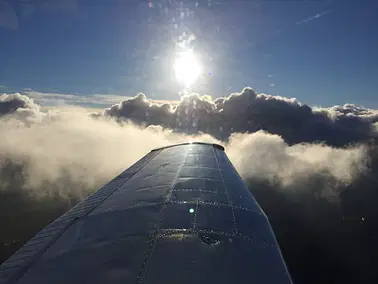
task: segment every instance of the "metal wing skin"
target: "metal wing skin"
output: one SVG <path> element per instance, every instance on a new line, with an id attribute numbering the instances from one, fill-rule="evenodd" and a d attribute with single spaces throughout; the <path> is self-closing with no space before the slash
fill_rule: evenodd
<path id="1" fill-rule="evenodd" d="M 275 283 L 279 284 L 292 283 L 268 219 L 249 191 L 225 154 L 223 147 L 214 144 L 188 143 L 153 150 L 102 188 L 43 229 L 0 267 L 0 283 L 37 284 L 98 283 L 189 283 Z"/>

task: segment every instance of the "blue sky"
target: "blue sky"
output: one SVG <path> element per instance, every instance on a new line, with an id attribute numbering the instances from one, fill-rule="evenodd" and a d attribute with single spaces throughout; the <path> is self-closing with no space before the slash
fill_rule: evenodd
<path id="1" fill-rule="evenodd" d="M 0 0 L 0 92 L 11 92 L 31 89 L 40 92 L 76 94 L 105 94 L 133 96 L 140 91 L 155 99 L 177 100 L 183 87 L 176 79 L 172 68 L 177 44 L 186 40 L 203 66 L 203 75 L 192 87 L 192 91 L 217 97 L 240 91 L 244 86 L 251 86 L 259 92 L 296 98 L 303 103 L 326 106 L 338 104 L 351 103 L 378 108 L 378 5 L 375 0 L 349 1 L 281 1 L 181 0 L 58 0 Z"/>

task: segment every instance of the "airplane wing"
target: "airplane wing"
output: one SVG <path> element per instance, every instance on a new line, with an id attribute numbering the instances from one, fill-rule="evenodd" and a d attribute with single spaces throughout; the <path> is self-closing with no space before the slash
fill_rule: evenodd
<path id="1" fill-rule="evenodd" d="M 65 284 L 70 283 L 209 283 L 292 283 L 268 219 L 247 188 L 229 160 L 221 145 L 200 143 L 187 143 L 153 150 L 103 187 L 43 229 L 0 266 L 0 284 L 16 283 L 20 284 L 43 283 Z"/>

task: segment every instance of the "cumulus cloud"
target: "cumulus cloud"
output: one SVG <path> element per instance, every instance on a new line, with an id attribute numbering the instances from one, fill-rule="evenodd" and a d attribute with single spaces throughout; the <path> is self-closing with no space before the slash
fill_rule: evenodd
<path id="1" fill-rule="evenodd" d="M 41 118 L 41 114 L 40 110 L 39 105 L 35 104 L 33 100 L 26 96 L 17 93 L 9 95 L 5 94 L 0 95 L 0 117 L 4 116 L 8 118 L 14 118 L 24 122 L 29 121 L 33 121 L 37 120 Z M 8 115 L 12 115 L 11 117 Z"/>
<path id="2" fill-rule="evenodd" d="M 154 148 L 169 144 L 195 140 L 220 143 L 226 146 L 226 150 L 234 164 L 245 179 L 261 180 L 285 190 L 328 196 L 337 195 L 345 185 L 351 184 L 364 170 L 367 163 L 366 148 L 358 145 L 338 149 L 325 144 L 297 143 L 289 144 L 286 140 L 290 133 L 296 134 L 299 140 L 301 133 L 297 123 L 303 123 L 303 117 L 307 116 L 309 120 L 318 115 L 328 123 L 330 132 L 339 119 L 354 119 L 360 123 L 367 123 L 376 119 L 372 111 L 360 109 L 350 106 L 314 110 L 292 99 L 271 96 L 263 94 L 258 95 L 251 89 L 244 89 L 242 93 L 213 101 L 211 97 L 195 94 L 183 97 L 178 105 L 151 103 L 143 93 L 115 105 L 104 111 L 103 115 L 90 114 L 75 108 L 52 112 L 42 113 L 37 105 L 27 96 L 16 94 L 0 96 L 0 114 L 4 116 L 0 121 L 0 132 L 4 137 L 0 142 L 0 160 L 3 170 L 15 161 L 21 166 L 24 179 L 22 187 L 43 194 L 50 194 L 52 190 L 64 195 L 66 190 L 69 194 L 87 194 L 89 190 L 96 188 Z M 224 140 L 216 139 L 222 136 L 222 131 L 228 133 L 234 132 Z M 9 190 L 12 178 L 2 178 Z M 291 126 L 292 133 L 287 132 Z M 257 131 L 262 128 L 266 131 Z"/>
<path id="3" fill-rule="evenodd" d="M 131 99 L 125 100 L 118 104 L 114 105 L 110 108 L 104 111 L 105 115 L 116 118 L 121 118 L 127 117 L 131 121 L 135 123 L 151 125 L 160 125 L 169 128 L 173 123 L 172 107 L 169 103 L 163 104 L 156 104 L 148 101 L 145 95 L 141 93 Z"/>
<path id="4" fill-rule="evenodd" d="M 121 125 L 114 120 L 94 119 L 84 110 L 77 108 L 66 109 L 59 111 L 44 113 L 40 112 L 39 107 L 32 100 L 25 96 L 17 94 L 7 95 L 0 96 L 0 112 L 3 116 L 0 120 L 0 132 L 2 136 L 0 143 L 0 190 L 12 190 L 25 189 L 32 193 L 39 195 L 57 194 L 63 196 L 73 195 L 77 194 L 82 196 L 97 188 L 133 163 L 154 148 L 185 141 L 197 138 L 184 135 L 180 135 L 156 126 L 145 129 L 130 123 L 125 123 Z M 9 169 L 18 170 L 22 177 L 22 184 L 16 181 L 17 186 L 14 186 L 14 172 Z M 208 135 L 202 135 L 200 140 L 212 142 L 216 140 Z"/>
<path id="5" fill-rule="evenodd" d="M 264 94 L 257 94 L 252 88 L 246 88 L 240 93 L 235 93 L 225 98 L 220 98 L 213 100 L 209 97 L 196 94 L 183 96 L 179 104 L 174 106 L 167 104 L 157 104 L 149 101 L 144 94 L 138 94 L 135 98 L 128 99 L 105 110 L 102 115 L 115 118 L 119 120 L 126 119 L 138 124 L 147 125 L 159 124 L 165 127 L 186 133 L 208 133 L 219 139 L 225 140 L 234 132 L 251 133 L 261 130 L 282 136 L 287 143 L 292 144 L 306 142 L 322 141 L 333 146 L 344 146 L 350 143 L 365 141 L 376 137 L 377 133 L 373 123 L 378 121 L 377 111 L 364 108 L 349 104 L 327 108 L 313 108 L 299 102 L 294 98 L 289 98 Z"/>
<path id="6" fill-rule="evenodd" d="M 250 135 L 233 134 L 229 140 L 227 153 L 233 162 L 238 171 L 245 180 L 250 180 L 266 182 L 272 186 L 283 189 L 284 191 L 288 190 L 292 193 L 302 194 L 316 197 L 333 196 L 337 197 L 342 189 L 353 182 L 360 174 L 365 172 L 367 163 L 366 146 L 361 145 L 344 149 L 339 149 L 327 146 L 323 144 L 296 144 L 291 146 L 287 145 L 280 136 L 269 134 L 261 131 Z"/>

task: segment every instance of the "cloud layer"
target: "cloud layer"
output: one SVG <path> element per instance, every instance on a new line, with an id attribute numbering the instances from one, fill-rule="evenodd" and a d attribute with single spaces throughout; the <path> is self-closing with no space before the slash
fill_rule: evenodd
<path id="1" fill-rule="evenodd" d="M 56 190 L 61 194 L 83 193 L 79 188 L 87 190 L 83 195 L 96 188 L 154 148 L 169 144 L 192 140 L 196 140 L 220 143 L 224 145 L 231 160 L 244 178 L 264 181 L 290 191 L 304 191 L 321 196 L 335 196 L 341 192 L 341 188 L 353 182 L 361 173 L 365 172 L 368 160 L 366 146 L 361 143 L 376 135 L 377 112 L 352 105 L 337 106 L 326 109 L 313 109 L 292 99 L 261 94 L 257 95 L 252 89 L 246 88 L 241 92 L 214 101 L 208 96 L 192 95 L 184 96 L 178 105 L 151 103 L 142 93 L 104 110 L 104 114 L 90 115 L 78 108 L 44 113 L 28 96 L 18 94 L 0 95 L 0 132 L 4 137 L 0 142 L 0 169 L 15 161 L 21 166 L 24 179 L 23 187 L 41 193 L 48 183 L 50 192 Z M 3 184 L 12 184 L 12 177 L 2 177 Z M 340 145 L 344 148 L 335 148 L 330 145 Z"/>
<path id="2" fill-rule="evenodd" d="M 0 262 L 8 256 L 39 229 L 71 207 L 76 202 L 101 186 L 155 147 L 192 140 L 218 143 L 223 144 L 229 157 L 269 217 L 295 282 L 300 283 L 320 283 L 326 280 L 347 283 L 365 283 L 378 277 L 368 265 L 378 259 L 371 251 L 378 251 L 377 243 L 369 239 L 376 231 L 378 213 L 376 207 L 378 180 L 378 151 L 374 141 L 377 129 L 377 111 L 348 104 L 329 108 L 312 108 L 293 99 L 254 93 L 253 89 L 245 88 L 242 92 L 215 100 L 195 94 L 183 97 L 178 105 L 152 103 L 142 94 L 115 105 L 101 113 L 91 114 L 80 108 L 67 108 L 45 112 L 27 96 L 16 94 L 0 95 L 0 217 L 0 228 L 7 228 L 0 236 Z M 13 222 L 17 219 L 25 222 Z"/>
<path id="3" fill-rule="evenodd" d="M 117 95 L 106 94 L 78 95 L 67 94 L 53 93 L 44 93 L 28 90 L 22 94 L 30 98 L 31 98 L 41 106 L 64 106 L 68 105 L 72 106 L 95 107 L 100 107 L 104 108 L 112 105 L 127 98 L 128 97 Z"/>

